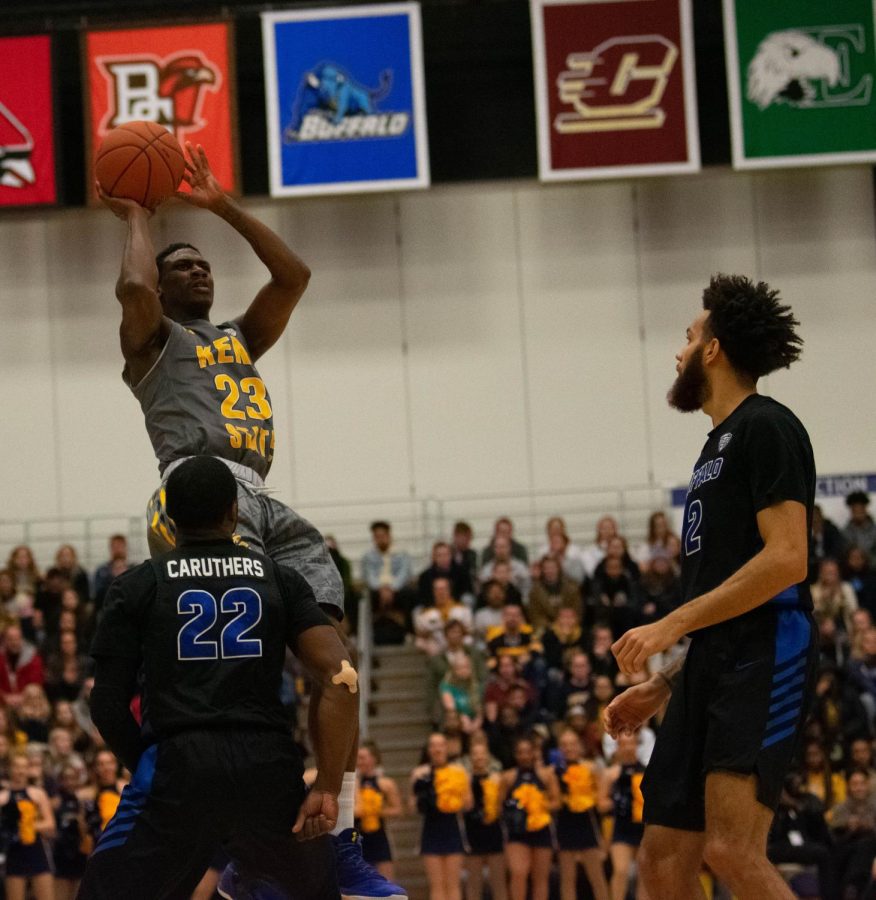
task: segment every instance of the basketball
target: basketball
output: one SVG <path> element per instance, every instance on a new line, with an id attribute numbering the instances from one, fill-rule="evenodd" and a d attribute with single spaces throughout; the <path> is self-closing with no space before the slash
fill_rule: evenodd
<path id="1" fill-rule="evenodd" d="M 148 208 L 152 208 L 177 190 L 185 171 L 185 157 L 177 140 L 166 128 L 152 121 L 136 121 L 126 123 L 108 132 L 102 142 L 95 158 L 95 175 L 102 189 L 110 196 L 131 199 Z"/>

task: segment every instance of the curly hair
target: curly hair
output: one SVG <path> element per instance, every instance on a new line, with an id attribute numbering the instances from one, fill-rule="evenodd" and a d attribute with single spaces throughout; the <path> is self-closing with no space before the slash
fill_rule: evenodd
<path id="1" fill-rule="evenodd" d="M 762 282 L 755 284 L 745 276 L 719 274 L 712 277 L 709 285 L 703 293 L 703 308 L 709 312 L 705 331 L 717 339 L 734 369 L 754 381 L 780 368 L 787 368 L 801 356 L 803 340 L 794 330 L 799 324 L 789 306 L 781 304 L 778 292 Z"/>

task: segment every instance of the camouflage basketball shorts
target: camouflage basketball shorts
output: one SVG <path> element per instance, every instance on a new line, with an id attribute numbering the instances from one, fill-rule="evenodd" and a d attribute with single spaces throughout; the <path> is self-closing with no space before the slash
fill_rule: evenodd
<path id="1" fill-rule="evenodd" d="M 328 611 L 339 619 L 343 618 L 343 587 L 340 575 L 321 534 L 310 522 L 299 516 L 289 507 L 237 477 L 238 493 L 238 521 L 234 540 L 270 557 L 278 563 L 293 568 L 310 584 L 318 604 L 333 608 Z M 147 535 L 150 552 L 153 557 L 175 547 L 175 528 L 166 511 L 164 483 L 153 494 L 147 506 Z"/>

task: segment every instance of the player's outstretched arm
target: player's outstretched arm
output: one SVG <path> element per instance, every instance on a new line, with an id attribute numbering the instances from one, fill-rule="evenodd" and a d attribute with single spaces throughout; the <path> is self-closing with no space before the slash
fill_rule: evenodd
<path id="1" fill-rule="evenodd" d="M 318 776 L 300 814 L 293 830 L 301 839 L 309 839 L 332 830 L 336 824 L 337 812 L 337 797 L 340 792 L 345 767 L 356 737 L 358 725 L 358 678 L 343 645 L 334 628 L 327 624 L 308 628 L 298 636 L 295 651 L 310 675 L 320 686 L 312 701 L 318 704 L 315 715 L 316 727 L 311 736 L 314 746 L 318 769 Z"/>
<path id="2" fill-rule="evenodd" d="M 177 196 L 189 203 L 211 211 L 225 220 L 248 241 L 256 254 L 269 271 L 271 279 L 258 293 L 246 311 L 236 321 L 247 343 L 251 356 L 256 359 L 265 353 L 281 336 L 296 305 L 309 283 L 310 269 L 273 230 L 242 208 L 221 187 L 211 171 L 204 147 L 186 142 L 186 150 L 189 156 L 185 178 L 192 192 L 178 192 Z"/>
<path id="3" fill-rule="evenodd" d="M 116 216 L 126 223 L 127 233 L 120 274 L 116 286 L 116 295 L 122 306 L 122 323 L 120 329 L 121 346 L 124 358 L 130 364 L 150 356 L 157 357 L 166 334 L 165 320 L 157 291 L 158 273 L 154 258 L 155 254 L 148 223 L 152 211 L 129 199 L 110 197 L 97 183 L 96 188 L 101 200 Z M 145 361 L 147 369 L 155 360 L 148 357 Z"/>

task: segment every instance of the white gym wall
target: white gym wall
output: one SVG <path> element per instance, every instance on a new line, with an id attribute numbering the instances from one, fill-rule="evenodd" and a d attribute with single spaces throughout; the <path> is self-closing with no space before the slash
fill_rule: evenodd
<path id="1" fill-rule="evenodd" d="M 420 193 L 286 201 L 246 201 L 252 212 L 280 231 L 313 269 L 313 278 L 282 342 L 259 363 L 274 403 L 278 448 L 270 482 L 292 505 L 396 498 L 529 492 L 685 482 L 709 425 L 703 415 L 682 416 L 668 409 L 664 399 L 687 322 L 697 313 L 702 288 L 712 271 L 740 271 L 771 281 L 795 308 L 807 342 L 802 362 L 761 386 L 795 409 L 811 431 L 820 472 L 871 471 L 876 463 L 876 404 L 873 397 L 876 320 L 876 245 L 872 170 L 864 166 L 754 175 L 713 168 L 696 177 L 550 186 L 527 181 L 440 186 Z M 4 422 L 0 458 L 6 476 L 2 520 L 141 512 L 158 476 L 137 403 L 120 380 L 119 309 L 113 295 L 125 226 L 102 209 L 6 213 L 0 216 L 0 405 Z M 153 219 L 156 248 L 172 240 L 191 240 L 213 262 L 216 280 L 215 321 L 238 314 L 263 282 L 266 274 L 241 237 L 209 213 L 174 206 Z"/>

